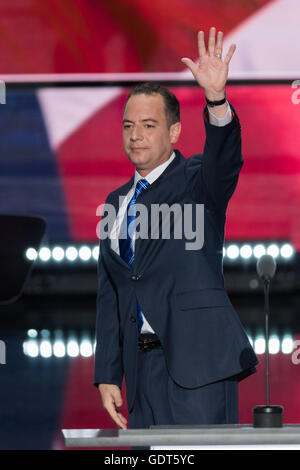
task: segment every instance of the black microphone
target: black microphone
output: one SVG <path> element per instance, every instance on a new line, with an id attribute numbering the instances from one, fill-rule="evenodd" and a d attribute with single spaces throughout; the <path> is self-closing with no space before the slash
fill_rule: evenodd
<path id="1" fill-rule="evenodd" d="M 282 427 L 282 414 L 283 408 L 280 406 L 270 406 L 269 401 L 269 315 L 270 311 L 269 306 L 269 288 L 271 279 L 274 277 L 276 270 L 276 260 L 270 255 L 263 255 L 258 259 L 256 267 L 258 276 L 261 278 L 264 283 L 264 301 L 265 323 L 265 337 L 266 351 L 265 355 L 266 361 L 265 375 L 266 387 L 266 406 L 257 406 L 253 408 L 254 418 L 254 427 Z"/>
<path id="2" fill-rule="evenodd" d="M 263 255 L 258 259 L 257 264 L 257 273 L 260 278 L 264 281 L 267 280 L 267 281 L 271 280 L 274 276 L 276 271 L 276 262 L 274 258 L 270 255 Z"/>

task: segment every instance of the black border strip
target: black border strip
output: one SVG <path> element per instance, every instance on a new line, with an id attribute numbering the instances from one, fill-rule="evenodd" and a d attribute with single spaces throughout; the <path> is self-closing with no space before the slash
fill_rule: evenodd
<path id="1" fill-rule="evenodd" d="M 114 86 L 119 87 L 134 87 L 137 83 L 150 82 L 158 83 L 163 86 L 178 87 L 189 86 L 187 87 L 199 86 L 195 80 L 143 80 L 113 81 L 90 81 L 54 81 L 41 82 L 37 81 L 25 82 L 5 82 L 6 87 L 7 89 L 30 88 L 39 88 L 58 87 L 62 88 L 75 87 L 110 87 Z M 252 86 L 261 85 L 290 85 L 295 79 L 239 79 L 237 80 L 228 80 L 226 86 L 250 85 Z"/>

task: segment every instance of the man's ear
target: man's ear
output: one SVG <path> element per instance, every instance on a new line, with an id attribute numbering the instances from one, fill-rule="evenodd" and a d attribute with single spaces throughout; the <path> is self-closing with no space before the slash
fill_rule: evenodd
<path id="1" fill-rule="evenodd" d="M 181 131 L 181 124 L 182 123 L 178 122 L 170 126 L 170 135 L 171 143 L 174 144 L 178 141 Z"/>

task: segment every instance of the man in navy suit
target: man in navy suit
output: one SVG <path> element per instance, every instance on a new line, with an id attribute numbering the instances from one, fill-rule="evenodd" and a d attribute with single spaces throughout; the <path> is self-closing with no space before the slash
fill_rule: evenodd
<path id="1" fill-rule="evenodd" d="M 99 255 L 95 367 L 94 383 L 99 389 L 104 407 L 118 427 L 127 428 L 127 420 L 117 409 L 122 406 L 121 387 L 125 375 L 130 428 L 146 428 L 152 425 L 228 424 L 238 422 L 238 381 L 255 371 L 257 359 L 224 287 L 222 262 L 226 211 L 228 203 L 236 187 L 243 160 L 241 153 L 241 129 L 236 112 L 226 99 L 225 86 L 228 75 L 228 66 L 236 46 L 231 46 L 224 60 L 222 56 L 223 33 L 210 28 L 207 51 L 203 31 L 198 32 L 199 65 L 187 58 L 182 59 L 204 91 L 207 102 L 203 115 L 206 133 L 204 152 L 186 159 L 174 148 L 181 131 L 179 104 L 175 96 L 165 88 L 151 84 L 138 85 L 129 94 L 124 108 L 123 123 L 123 143 L 126 154 L 135 167 L 135 173 L 128 182 L 108 195 L 105 214 L 115 213 L 106 238 L 102 224 Z M 167 217 L 165 212 L 162 219 L 153 216 L 152 208 L 172 208 L 173 217 L 170 228 L 175 229 L 175 221 L 193 222 L 196 244 L 190 242 L 189 232 L 183 231 L 180 236 L 162 237 L 162 229 Z M 186 206 L 191 209 L 186 218 L 183 213 Z M 203 243 L 196 238 L 198 233 L 202 232 Z M 108 220 L 103 215 L 101 224 Z M 138 218 L 139 211 L 145 215 Z"/>

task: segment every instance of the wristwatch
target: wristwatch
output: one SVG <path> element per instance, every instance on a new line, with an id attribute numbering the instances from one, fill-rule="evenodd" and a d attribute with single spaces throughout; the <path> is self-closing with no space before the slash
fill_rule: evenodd
<path id="1" fill-rule="evenodd" d="M 205 95 L 206 101 L 208 106 L 213 107 L 221 105 L 226 103 L 227 98 L 226 97 L 226 93 L 225 91 L 225 96 L 222 100 L 216 101 L 212 101 L 208 100 L 208 99 Z"/>

